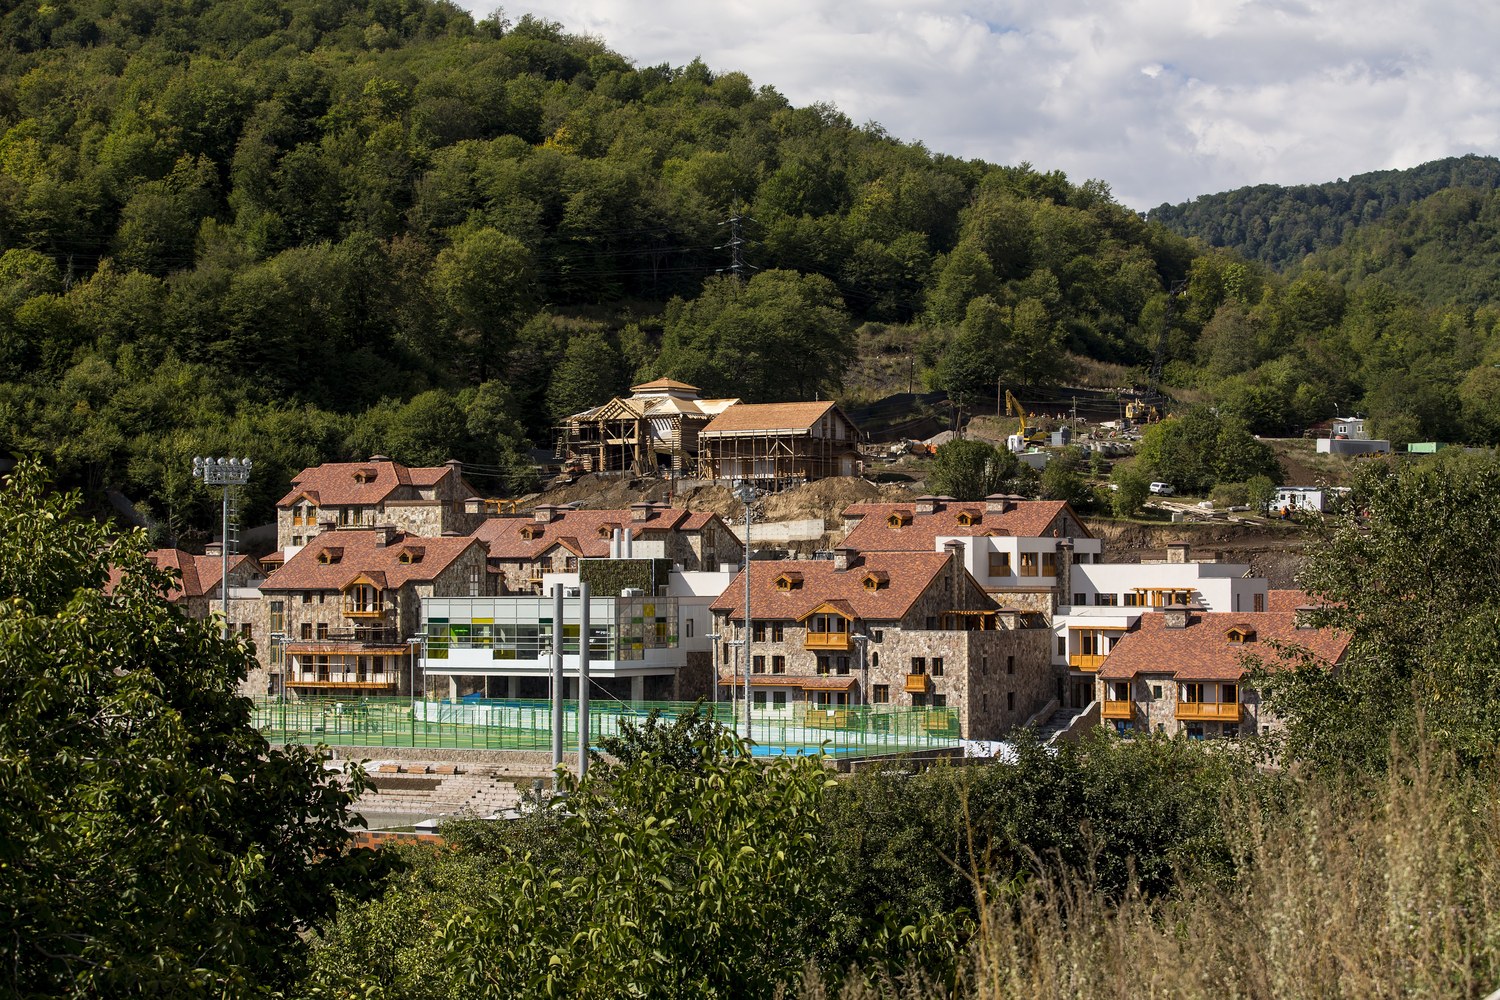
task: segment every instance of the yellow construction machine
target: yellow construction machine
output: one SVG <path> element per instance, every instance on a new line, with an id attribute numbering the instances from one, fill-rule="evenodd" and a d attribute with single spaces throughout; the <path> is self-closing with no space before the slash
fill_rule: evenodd
<path id="1" fill-rule="evenodd" d="M 1018 437 L 1027 447 L 1044 447 L 1047 442 L 1047 436 L 1045 432 L 1033 426 L 1028 426 L 1025 410 L 1008 389 L 1004 392 L 1008 412 L 1019 419 L 1019 428 Z"/>

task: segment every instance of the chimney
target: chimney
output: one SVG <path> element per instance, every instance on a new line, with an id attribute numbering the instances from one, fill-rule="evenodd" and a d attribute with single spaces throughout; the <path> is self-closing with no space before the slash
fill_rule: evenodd
<path id="1" fill-rule="evenodd" d="M 463 466 L 462 462 L 456 459 L 450 458 L 443 463 L 444 466 L 450 469 L 458 475 L 462 475 Z"/>
<path id="2" fill-rule="evenodd" d="M 629 506 L 631 522 L 643 522 L 649 520 L 652 516 L 655 510 L 654 504 L 647 502 L 636 502 Z"/>
<path id="3" fill-rule="evenodd" d="M 1168 629 L 1186 629 L 1191 621 L 1192 612 L 1200 612 L 1204 609 L 1200 605 L 1184 604 L 1171 604 L 1163 607 L 1162 612 L 1165 625 Z"/>
<path id="4" fill-rule="evenodd" d="M 1013 502 L 1009 494 L 993 494 L 985 497 L 985 508 L 987 513 L 996 514 L 1004 514 L 1013 508 Z"/>
<path id="5" fill-rule="evenodd" d="M 944 551 L 950 556 L 949 569 L 952 578 L 951 597 L 953 608 L 957 611 L 962 595 L 962 578 L 966 570 L 964 559 L 964 545 L 961 541 L 951 540 L 944 544 Z"/>
<path id="6" fill-rule="evenodd" d="M 938 504 L 938 498 L 932 495 L 924 495 L 917 498 L 915 502 L 914 509 L 917 514 L 931 514 L 936 511 Z"/>
<path id="7" fill-rule="evenodd" d="M 487 514 L 486 505 L 483 499 L 478 497 L 470 497 L 465 499 L 464 504 L 465 514 L 481 516 Z"/>
<path id="8" fill-rule="evenodd" d="M 1317 605 L 1299 605 L 1294 609 L 1295 615 L 1294 619 L 1295 629 L 1302 630 L 1315 628 L 1312 619 L 1312 615 L 1322 609 Z"/>
<path id="9" fill-rule="evenodd" d="M 557 518 L 557 507 L 550 505 L 538 505 L 534 508 L 533 515 L 534 523 L 545 524 L 550 523 Z"/>
<path id="10" fill-rule="evenodd" d="M 1166 562 L 1169 564 L 1186 564 L 1188 561 L 1189 547 L 1189 543 L 1185 542 L 1172 542 L 1167 544 L 1167 553 Z"/>
<path id="11" fill-rule="evenodd" d="M 610 538 L 609 557 L 612 559 L 620 559 L 622 552 L 622 530 L 617 527 L 612 529 Z"/>
<path id="12" fill-rule="evenodd" d="M 840 572 L 848 570 L 858 557 L 858 551 L 852 547 L 838 546 L 833 549 L 833 562 L 835 570 Z"/>
<path id="13" fill-rule="evenodd" d="M 385 548 L 400 538 L 400 533 L 394 525 L 388 524 L 374 526 L 374 543 L 376 548 Z"/>
<path id="14" fill-rule="evenodd" d="M 388 456 L 377 454 L 370 457 L 369 461 L 374 462 L 390 462 L 391 460 Z"/>
<path id="15" fill-rule="evenodd" d="M 223 553 L 223 545 L 222 541 L 214 541 L 206 544 L 204 554 L 207 557 L 222 557 Z"/>
<path id="16" fill-rule="evenodd" d="M 1019 626 L 1021 612 L 1015 608 L 1000 608 L 997 612 L 997 617 L 1003 628 L 1010 630 L 1016 630 Z"/>

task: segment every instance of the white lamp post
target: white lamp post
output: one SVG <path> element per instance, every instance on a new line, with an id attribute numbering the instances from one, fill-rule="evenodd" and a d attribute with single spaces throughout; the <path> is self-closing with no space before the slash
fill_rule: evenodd
<path id="1" fill-rule="evenodd" d="M 752 504 L 757 496 L 757 491 L 746 478 L 735 491 L 737 498 L 741 500 L 745 509 L 744 568 L 745 577 L 744 632 L 743 641 L 744 653 L 743 671 L 746 737 L 751 737 L 751 677 L 753 624 L 751 610 L 751 538 Z"/>
<path id="2" fill-rule="evenodd" d="M 193 475 L 208 485 L 222 485 L 221 591 L 223 607 L 223 620 L 222 637 L 227 640 L 229 633 L 228 539 L 229 503 L 229 491 L 231 486 L 243 485 L 248 482 L 252 466 L 251 458 L 212 458 L 194 457 L 193 462 Z"/>

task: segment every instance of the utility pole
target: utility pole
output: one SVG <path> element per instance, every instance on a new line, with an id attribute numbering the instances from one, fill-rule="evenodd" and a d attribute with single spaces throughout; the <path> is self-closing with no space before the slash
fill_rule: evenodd
<path id="1" fill-rule="evenodd" d="M 579 745 L 578 776 L 581 781 L 587 775 L 590 738 L 589 696 L 590 676 L 590 653 L 589 644 L 591 588 L 587 582 L 580 582 L 579 590 L 580 606 L 579 628 L 580 636 L 579 659 L 578 734 Z"/>
<path id="2" fill-rule="evenodd" d="M 751 737 L 751 711 L 752 631 L 751 602 L 751 538 L 752 504 L 756 496 L 756 489 L 745 479 L 736 493 L 745 506 L 745 539 L 744 562 L 745 580 L 744 631 L 744 687 L 746 739 Z"/>
<path id="3" fill-rule="evenodd" d="M 563 765 L 563 745 L 565 714 L 564 708 L 565 682 L 563 662 L 564 640 L 564 590 L 561 584 L 555 584 L 553 588 L 552 655 L 552 696 L 551 757 L 554 792 L 558 789 L 560 776 L 559 772 Z"/>

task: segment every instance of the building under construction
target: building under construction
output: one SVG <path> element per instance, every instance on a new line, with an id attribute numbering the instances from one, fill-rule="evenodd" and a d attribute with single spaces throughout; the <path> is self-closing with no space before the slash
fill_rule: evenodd
<path id="1" fill-rule="evenodd" d="M 833 401 L 823 401 L 758 404 L 737 403 L 720 414 L 698 434 L 699 456 L 698 473 L 701 478 L 728 480 L 747 480 L 759 488 L 774 491 L 825 478 L 860 474 L 859 429 Z"/>
<path id="2" fill-rule="evenodd" d="M 568 417 L 559 426 L 556 456 L 575 468 L 598 474 L 649 475 L 668 472 L 676 477 L 695 474 L 701 433 L 714 419 L 739 403 L 737 399 L 700 399 L 698 387 L 664 378 L 631 387 L 630 397 L 616 397 L 602 405 Z"/>

